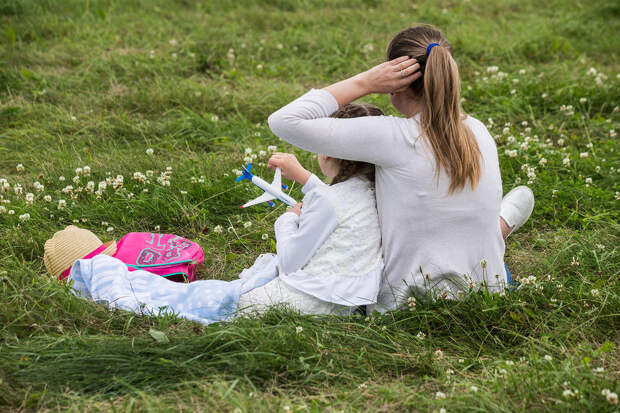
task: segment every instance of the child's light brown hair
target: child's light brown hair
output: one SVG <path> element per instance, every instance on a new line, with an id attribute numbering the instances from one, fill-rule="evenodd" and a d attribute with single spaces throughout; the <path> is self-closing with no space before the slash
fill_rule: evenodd
<path id="1" fill-rule="evenodd" d="M 360 175 L 365 177 L 373 183 L 375 180 L 375 165 L 370 163 L 358 161 L 340 159 L 336 159 L 339 163 L 340 171 L 332 180 L 331 185 L 338 183 L 343 182 L 356 175 Z M 353 118 L 367 116 L 383 116 L 384 114 L 381 109 L 373 105 L 362 103 L 350 103 L 343 106 L 331 115 L 332 118 Z"/>

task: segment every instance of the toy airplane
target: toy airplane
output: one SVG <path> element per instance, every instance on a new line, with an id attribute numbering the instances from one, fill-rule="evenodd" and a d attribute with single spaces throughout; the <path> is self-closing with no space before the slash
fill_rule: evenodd
<path id="1" fill-rule="evenodd" d="M 264 194 L 244 204 L 241 208 L 245 208 L 251 206 L 264 202 L 267 202 L 270 206 L 274 206 L 272 200 L 277 199 L 290 206 L 295 206 L 298 202 L 281 190 L 289 188 L 281 182 L 281 168 L 276 168 L 274 179 L 271 185 L 259 177 L 255 176 L 251 173 L 251 162 L 246 167 L 242 167 L 242 175 L 238 177 L 235 181 L 239 181 L 246 179 L 250 181 L 264 191 Z"/>

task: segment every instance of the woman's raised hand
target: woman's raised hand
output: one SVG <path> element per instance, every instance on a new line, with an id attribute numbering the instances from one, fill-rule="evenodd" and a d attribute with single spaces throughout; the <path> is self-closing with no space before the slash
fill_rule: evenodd
<path id="1" fill-rule="evenodd" d="M 416 60 L 407 56 L 403 56 L 387 62 L 382 63 L 360 74 L 361 80 L 368 93 L 386 93 L 399 92 L 405 90 L 410 84 L 421 76 L 420 67 Z"/>
<path id="2" fill-rule="evenodd" d="M 268 161 L 268 168 L 273 169 L 280 168 L 282 171 L 282 175 L 284 178 L 292 180 L 304 185 L 312 174 L 301 166 L 295 155 L 278 152 L 273 154 Z"/>

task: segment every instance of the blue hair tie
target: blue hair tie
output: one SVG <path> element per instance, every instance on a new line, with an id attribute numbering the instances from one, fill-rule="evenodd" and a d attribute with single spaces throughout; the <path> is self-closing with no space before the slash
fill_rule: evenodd
<path id="1" fill-rule="evenodd" d="M 436 43 L 432 43 L 428 45 L 426 51 L 426 55 L 428 56 L 431 50 L 434 46 L 440 46 L 440 44 Z"/>

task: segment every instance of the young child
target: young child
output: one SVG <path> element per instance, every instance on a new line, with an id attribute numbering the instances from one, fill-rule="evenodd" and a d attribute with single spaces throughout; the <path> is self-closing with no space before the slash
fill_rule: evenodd
<path id="1" fill-rule="evenodd" d="M 305 194 L 303 202 L 285 212 L 275 223 L 277 254 L 263 254 L 257 258 L 253 266 L 241 273 L 239 279 L 228 282 L 217 280 L 200 280 L 189 283 L 176 283 L 144 270 L 129 272 L 126 264 L 112 256 L 110 248 L 97 255 L 96 253 L 105 247 L 94 234 L 72 227 L 57 233 L 45 244 L 45 261 L 49 271 L 56 277 L 67 267 L 71 267 L 68 278 L 79 296 L 117 308 L 138 313 L 173 313 L 181 317 L 207 324 L 228 319 L 237 314 L 261 313 L 271 306 L 285 304 L 305 314 L 348 314 L 359 306 L 376 303 L 383 266 L 380 233 L 374 190 L 374 164 L 335 159 L 319 155 L 320 168 L 332 181 L 330 187 L 302 167 L 293 155 L 278 153 L 268 161 L 271 168 L 281 167 L 283 176 L 301 183 Z M 368 105 L 348 104 L 335 113 L 335 117 L 351 117 L 381 115 L 379 108 Z M 82 239 L 89 239 L 88 246 Z"/>
<path id="2" fill-rule="evenodd" d="M 305 195 L 303 202 L 292 208 L 278 218 L 275 224 L 277 255 L 274 259 L 278 269 L 278 277 L 264 285 L 241 295 L 238 306 L 240 314 L 260 313 L 275 305 L 287 305 L 304 314 L 349 314 L 359 306 L 376 303 L 383 267 L 380 232 L 374 189 L 374 165 L 368 163 L 331 158 L 318 154 L 318 162 L 323 173 L 331 179 L 331 185 L 327 185 L 301 166 L 294 155 L 278 153 L 270 158 L 268 166 L 272 168 L 280 167 L 284 177 L 299 182 Z M 363 104 L 347 104 L 331 116 L 341 118 L 382 115 L 381 110 L 375 106 Z M 262 267 L 258 260 L 249 273 L 254 273 Z"/>

